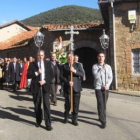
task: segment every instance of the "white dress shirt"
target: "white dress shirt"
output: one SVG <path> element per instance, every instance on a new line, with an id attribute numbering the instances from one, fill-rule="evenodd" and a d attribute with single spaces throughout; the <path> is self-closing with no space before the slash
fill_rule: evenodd
<path id="1" fill-rule="evenodd" d="M 14 67 L 14 71 L 16 74 L 16 62 L 13 62 Z"/>
<path id="2" fill-rule="evenodd" d="M 39 61 L 37 62 L 39 69 L 43 70 L 42 71 L 41 76 L 41 81 L 45 80 L 45 70 L 44 61 Z M 35 75 L 38 76 L 38 72 L 35 72 Z"/>
<path id="3" fill-rule="evenodd" d="M 41 79 L 41 80 L 45 80 L 45 72 L 44 61 L 41 61 L 41 68 L 40 65 L 40 60 L 38 63 L 38 67 L 42 70 Z"/>

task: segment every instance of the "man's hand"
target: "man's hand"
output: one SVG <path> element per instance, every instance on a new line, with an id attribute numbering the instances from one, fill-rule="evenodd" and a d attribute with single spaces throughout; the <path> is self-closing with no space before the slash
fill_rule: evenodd
<path id="1" fill-rule="evenodd" d="M 106 70 L 107 69 L 107 65 L 105 64 L 103 64 L 103 68 Z"/>
<path id="2" fill-rule="evenodd" d="M 40 74 L 42 74 L 42 69 L 39 69 L 38 72 Z"/>
<path id="3" fill-rule="evenodd" d="M 87 79 L 84 77 L 83 80 L 84 81 Z"/>
<path id="4" fill-rule="evenodd" d="M 107 90 L 110 88 L 108 86 L 104 86 L 104 89 Z"/>
<path id="5" fill-rule="evenodd" d="M 76 73 L 76 69 L 75 71 L 74 67 L 70 67 L 70 71 L 74 73 Z"/>
<path id="6" fill-rule="evenodd" d="M 58 61 L 59 66 L 61 63 L 61 61 Z"/>
<path id="7" fill-rule="evenodd" d="M 74 83 L 71 81 L 70 80 L 69 85 L 72 87 Z"/>
<path id="8" fill-rule="evenodd" d="M 43 79 L 43 81 L 39 81 L 40 85 L 44 85 L 46 83 Z"/>

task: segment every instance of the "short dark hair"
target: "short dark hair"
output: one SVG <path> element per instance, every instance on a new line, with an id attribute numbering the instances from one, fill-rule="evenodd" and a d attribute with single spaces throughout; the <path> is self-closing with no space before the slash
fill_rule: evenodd
<path id="1" fill-rule="evenodd" d="M 101 54 L 104 54 L 105 57 L 106 55 L 104 51 L 99 51 L 97 55 L 98 57 L 100 53 Z"/>
<path id="2" fill-rule="evenodd" d="M 67 54 L 67 57 L 70 53 L 71 54 L 74 56 L 74 53 L 71 51 L 70 50 Z"/>
<path id="3" fill-rule="evenodd" d="M 78 55 L 74 55 L 74 57 L 78 57 L 79 59 L 79 56 Z"/>
<path id="4" fill-rule="evenodd" d="M 43 50 L 38 50 L 37 52 L 37 56 L 40 52 L 44 52 L 43 53 L 45 57 L 45 51 Z"/>
<path id="5" fill-rule="evenodd" d="M 50 55 L 52 56 L 53 54 L 57 55 L 56 54 L 55 52 L 51 52 Z"/>

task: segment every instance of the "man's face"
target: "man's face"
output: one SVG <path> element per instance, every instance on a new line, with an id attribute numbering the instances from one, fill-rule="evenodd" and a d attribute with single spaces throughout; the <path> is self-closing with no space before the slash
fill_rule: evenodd
<path id="1" fill-rule="evenodd" d="M 28 59 L 24 58 L 24 62 L 28 61 L 26 60 Z"/>
<path id="2" fill-rule="evenodd" d="M 7 64 L 11 63 L 9 62 L 11 61 L 7 61 Z"/>
<path id="3" fill-rule="evenodd" d="M 7 58 L 5 58 L 4 61 L 7 62 Z"/>
<path id="4" fill-rule="evenodd" d="M 56 61 L 56 54 L 52 54 L 51 56 L 51 60 L 54 61 Z"/>
<path id="5" fill-rule="evenodd" d="M 99 63 L 104 63 L 105 59 L 105 55 L 101 53 L 97 56 L 97 58 Z"/>
<path id="6" fill-rule="evenodd" d="M 74 61 L 77 62 L 79 61 L 77 60 L 79 60 L 77 56 L 74 56 Z"/>
<path id="7" fill-rule="evenodd" d="M 68 62 L 73 62 L 74 58 L 75 57 L 71 54 L 67 55 L 67 58 Z"/>
<path id="8" fill-rule="evenodd" d="M 17 59 L 15 58 L 13 58 L 13 62 L 17 62 Z"/>
<path id="9" fill-rule="evenodd" d="M 33 58 L 31 57 L 29 57 L 29 61 L 32 62 L 33 60 Z"/>
<path id="10" fill-rule="evenodd" d="M 40 61 L 44 60 L 44 56 L 45 57 L 43 52 L 39 52 L 37 57 L 39 61 Z"/>

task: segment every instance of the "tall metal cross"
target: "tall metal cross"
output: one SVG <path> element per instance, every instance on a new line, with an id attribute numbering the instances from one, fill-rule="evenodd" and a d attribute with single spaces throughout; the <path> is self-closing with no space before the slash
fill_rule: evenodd
<path id="1" fill-rule="evenodd" d="M 77 30 L 75 33 L 74 29 L 74 27 L 72 25 L 69 32 L 67 30 L 65 33 L 66 35 L 69 34 L 71 35 L 70 40 L 71 45 L 70 46 L 69 50 L 72 51 L 74 50 L 74 42 L 73 44 L 74 41 L 73 36 L 74 38 L 74 34 L 77 34 L 78 36 L 79 32 Z"/>

